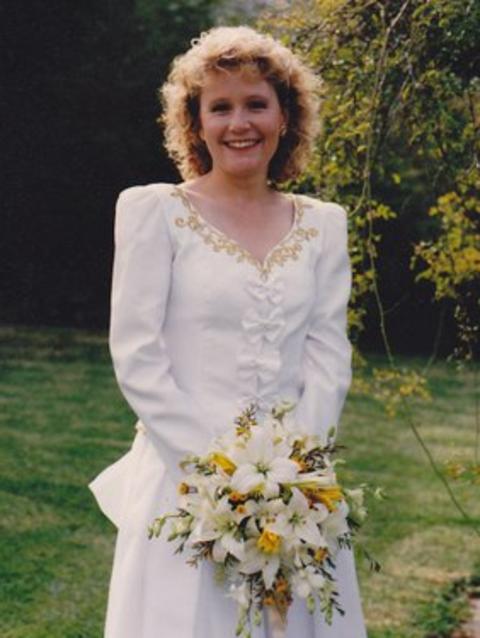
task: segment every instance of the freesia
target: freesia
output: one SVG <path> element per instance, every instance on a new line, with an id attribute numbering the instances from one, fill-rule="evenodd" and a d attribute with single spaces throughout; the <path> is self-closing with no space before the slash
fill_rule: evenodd
<path id="1" fill-rule="evenodd" d="M 300 598 L 306 598 L 323 585 L 325 578 L 320 574 L 315 571 L 313 567 L 307 565 L 307 567 L 296 572 L 292 577 L 294 590 Z"/>

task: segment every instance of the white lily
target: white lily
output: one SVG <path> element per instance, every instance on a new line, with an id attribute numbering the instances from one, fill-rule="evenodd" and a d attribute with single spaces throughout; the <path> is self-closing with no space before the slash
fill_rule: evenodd
<path id="1" fill-rule="evenodd" d="M 213 505 L 215 501 L 215 493 L 217 489 L 223 485 L 222 477 L 216 475 L 206 476 L 198 474 L 192 474 L 187 476 L 182 485 L 188 489 L 192 488 L 192 491 L 180 492 L 178 503 L 179 507 L 187 511 L 191 514 L 195 516 L 199 515 L 206 502 Z"/>
<path id="2" fill-rule="evenodd" d="M 263 529 L 271 526 L 271 524 L 275 522 L 278 514 L 285 509 L 286 505 L 279 497 L 274 499 L 266 500 L 262 499 L 258 501 L 250 500 L 245 503 L 245 508 L 246 506 L 249 515 L 259 523 L 259 527 Z"/>
<path id="3" fill-rule="evenodd" d="M 226 495 L 214 507 L 209 503 L 204 502 L 204 506 L 198 517 L 197 523 L 192 531 L 189 542 L 193 544 L 199 542 L 210 541 L 214 540 L 213 550 L 213 559 L 217 562 L 223 562 L 229 552 L 239 560 L 242 560 L 244 556 L 244 543 L 235 537 L 238 530 L 238 524 L 245 515 L 232 510 Z"/>
<path id="4" fill-rule="evenodd" d="M 239 567 L 240 572 L 249 575 L 261 571 L 266 588 L 271 589 L 280 565 L 280 557 L 278 553 L 267 553 L 258 548 L 257 543 L 257 539 L 253 538 L 245 542 L 245 555 L 244 559 Z"/>
<path id="5" fill-rule="evenodd" d="M 322 523 L 322 531 L 328 543 L 330 552 L 333 556 L 338 549 L 337 537 L 347 533 L 350 531 L 348 525 L 347 518 L 349 511 L 348 505 L 345 501 L 341 501 L 338 505 L 337 509 L 329 514 Z"/>
<path id="6" fill-rule="evenodd" d="M 253 490 L 257 490 L 266 498 L 274 498 L 278 496 L 280 491 L 279 483 L 288 483 L 294 481 L 298 473 L 298 465 L 288 458 L 290 448 L 283 439 L 275 439 L 273 429 L 269 427 L 263 427 L 252 428 L 252 433 L 244 448 L 235 450 L 233 458 L 238 467 L 232 476 L 231 482 L 232 488 L 242 493 L 247 493 Z"/>
<path id="7" fill-rule="evenodd" d="M 278 534 L 287 541 L 288 546 L 293 547 L 303 541 L 315 547 L 326 546 L 327 544 L 320 531 L 318 525 L 324 517 L 324 513 L 310 507 L 308 501 L 299 489 L 293 487 L 292 492 L 292 496 L 288 504 L 283 511 L 279 513 L 275 522 L 269 527 L 272 531 Z"/>

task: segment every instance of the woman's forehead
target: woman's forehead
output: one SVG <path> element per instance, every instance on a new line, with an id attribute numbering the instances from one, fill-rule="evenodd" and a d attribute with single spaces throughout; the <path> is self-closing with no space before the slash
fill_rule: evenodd
<path id="1" fill-rule="evenodd" d="M 243 68 L 232 70 L 209 70 L 202 79 L 199 93 L 205 97 L 213 97 L 222 94 L 229 95 L 244 94 L 255 94 L 262 95 L 266 97 L 274 93 L 274 89 L 271 83 L 258 71 L 254 73 L 250 71 L 245 72 Z"/>

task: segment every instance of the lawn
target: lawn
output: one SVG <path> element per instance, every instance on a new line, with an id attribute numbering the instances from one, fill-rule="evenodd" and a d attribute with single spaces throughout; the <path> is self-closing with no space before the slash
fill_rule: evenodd
<path id="1" fill-rule="evenodd" d="M 115 384 L 104 335 L 51 329 L 35 330 L 0 327 L 0 531 L 0 635 L 4 638 L 101 638 L 115 530 L 98 510 L 86 484 L 102 469 L 126 451 L 133 436 L 134 419 Z M 454 509 L 405 422 L 386 418 L 381 407 L 370 398 L 350 396 L 343 416 L 340 439 L 347 447 L 348 471 L 353 480 L 383 486 L 389 495 L 388 502 L 372 507 L 372 516 L 362 537 L 382 566 L 380 574 L 369 573 L 366 563 L 359 561 L 359 573 L 370 638 L 422 638 L 422 633 L 413 625 L 419 610 L 442 585 L 459 576 L 467 575 L 480 555 L 479 539 Z M 467 372 L 456 372 L 453 366 L 441 361 L 430 370 L 434 402 L 417 406 L 414 412 L 421 432 L 438 462 L 456 455 L 468 459 L 474 447 L 474 387 Z M 454 491 L 480 527 L 479 488 L 455 483 Z M 421 367 L 422 361 L 408 359 L 401 363 Z"/>

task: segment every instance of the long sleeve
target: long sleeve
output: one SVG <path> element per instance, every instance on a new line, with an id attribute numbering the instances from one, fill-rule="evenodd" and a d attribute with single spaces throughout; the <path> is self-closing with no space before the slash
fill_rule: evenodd
<path id="1" fill-rule="evenodd" d="M 351 271 L 348 248 L 347 216 L 344 208 L 330 203 L 327 210 L 320 211 L 326 216 L 323 220 L 322 249 L 316 268 L 316 300 L 305 344 L 303 359 L 303 391 L 295 411 L 299 425 L 312 433 L 317 434 L 325 438 L 331 425 L 337 427 L 347 392 L 351 382 L 351 360 L 352 348 L 347 335 L 347 309 L 351 288 Z"/>
<path id="2" fill-rule="evenodd" d="M 115 253 L 113 271 L 109 344 L 116 378 L 124 397 L 146 428 L 147 433 L 158 447 L 172 480 L 178 481 L 182 473 L 177 463 L 189 452 L 200 454 L 209 442 L 205 429 L 205 419 L 190 395 L 181 389 L 175 380 L 162 331 L 169 295 L 173 252 L 167 222 L 158 190 L 148 187 L 134 187 L 120 193 L 116 208 L 115 231 Z"/>

